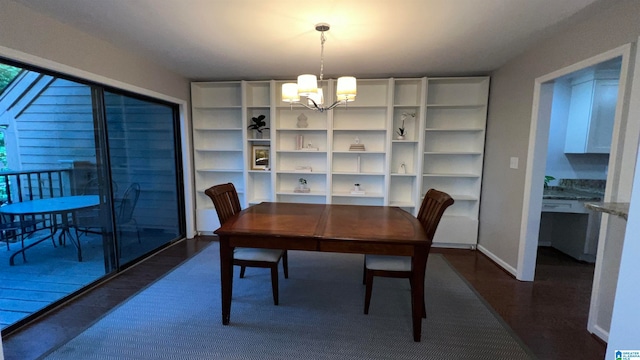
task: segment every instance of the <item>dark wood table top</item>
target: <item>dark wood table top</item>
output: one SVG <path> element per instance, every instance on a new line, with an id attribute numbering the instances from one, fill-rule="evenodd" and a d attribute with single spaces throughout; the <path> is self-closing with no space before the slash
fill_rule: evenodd
<path id="1" fill-rule="evenodd" d="M 231 246 L 247 246 L 240 238 L 263 235 L 266 237 L 264 247 L 322 251 L 329 251 L 390 254 L 390 250 L 378 248 L 391 243 L 397 250 L 391 251 L 393 255 L 412 255 L 411 248 L 416 245 L 428 244 L 429 240 L 417 219 L 405 211 L 397 207 L 286 203 L 276 203 L 264 202 L 246 209 L 220 227 L 215 234 L 230 236 Z M 334 246 L 326 242 L 336 239 Z M 401 245 L 408 245 L 406 249 Z M 344 244 L 351 243 L 350 247 Z"/>

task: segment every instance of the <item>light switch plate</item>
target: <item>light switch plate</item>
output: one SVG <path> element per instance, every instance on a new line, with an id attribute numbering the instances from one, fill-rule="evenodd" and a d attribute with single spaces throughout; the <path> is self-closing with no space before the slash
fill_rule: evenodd
<path id="1" fill-rule="evenodd" d="M 510 168 L 513 169 L 518 169 L 518 164 L 519 158 L 517 157 L 511 157 L 510 160 Z"/>

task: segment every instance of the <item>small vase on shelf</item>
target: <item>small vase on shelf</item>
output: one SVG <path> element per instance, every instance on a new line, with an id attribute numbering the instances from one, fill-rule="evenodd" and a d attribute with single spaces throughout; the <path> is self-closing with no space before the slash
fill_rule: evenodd
<path id="1" fill-rule="evenodd" d="M 408 116 L 411 116 L 415 118 L 415 113 L 412 114 L 408 113 L 403 113 L 401 117 L 402 124 L 401 125 L 396 132 L 399 135 L 395 138 L 398 140 L 405 140 L 407 133 L 406 129 L 405 128 L 405 121 Z"/>
<path id="2" fill-rule="evenodd" d="M 350 192 L 353 195 L 364 195 L 365 193 L 364 189 L 361 187 L 359 183 L 356 183 Z"/>
<path id="3" fill-rule="evenodd" d="M 307 180 L 303 178 L 300 178 L 299 181 L 298 185 L 294 190 L 295 193 L 308 193 L 310 192 L 310 188 L 307 185 Z"/>
<path id="4" fill-rule="evenodd" d="M 307 128 L 308 126 L 307 118 L 302 112 L 297 118 L 298 122 L 297 120 L 296 126 L 299 128 Z"/>

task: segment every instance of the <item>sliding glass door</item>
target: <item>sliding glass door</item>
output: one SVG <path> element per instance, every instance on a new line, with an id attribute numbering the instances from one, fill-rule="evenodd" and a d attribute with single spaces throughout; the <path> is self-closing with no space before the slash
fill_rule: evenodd
<path id="1" fill-rule="evenodd" d="M 0 173 L 0 324 L 4 333 L 18 327 L 86 287 L 113 273 L 133 264 L 138 260 L 166 245 L 185 236 L 184 203 L 182 187 L 177 105 L 72 78 L 15 64 L 8 66 L 0 60 L 0 80 L 4 69 L 10 68 L 8 80 L 0 81 L 0 160 L 3 164 Z M 29 210 L 42 203 L 48 203 L 48 211 L 36 212 Z M 59 206 L 52 211 L 51 204 Z"/>
<path id="2" fill-rule="evenodd" d="M 113 188 L 118 188 L 114 195 L 115 205 L 114 215 L 118 253 L 120 266 L 126 264 L 175 239 L 181 235 L 182 207 L 179 200 L 178 170 L 180 166 L 176 152 L 178 135 L 176 131 L 176 117 L 175 106 L 145 100 L 121 94 L 105 91 L 104 95 L 106 124 L 110 171 Z"/>

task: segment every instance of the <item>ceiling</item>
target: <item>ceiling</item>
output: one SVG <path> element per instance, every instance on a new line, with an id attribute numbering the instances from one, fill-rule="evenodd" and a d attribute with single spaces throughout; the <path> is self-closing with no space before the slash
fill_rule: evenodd
<path id="1" fill-rule="evenodd" d="M 343 75 L 354 75 L 362 78 L 484 74 L 497 68 L 558 27 L 559 23 L 597 0 L 352 0 L 348 1 L 328 0 L 318 2 L 281 0 L 60 0 L 14 0 L 23 5 L 124 48 L 133 51 L 193 80 L 290 79 L 302 73 L 320 74 L 320 34 L 315 29 L 315 24 L 322 22 L 330 24 L 324 51 L 324 78 L 334 78 Z"/>

